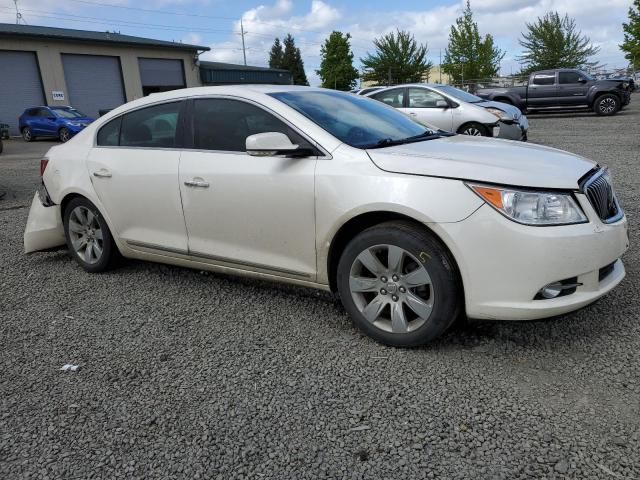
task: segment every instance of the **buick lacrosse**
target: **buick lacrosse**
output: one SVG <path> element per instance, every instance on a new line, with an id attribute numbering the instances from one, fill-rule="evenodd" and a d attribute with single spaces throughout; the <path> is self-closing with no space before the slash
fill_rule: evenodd
<path id="1" fill-rule="evenodd" d="M 616 198 L 608 168 L 579 156 L 546 147 L 431 130 L 398 111 L 372 99 L 324 89 L 288 86 L 234 86 L 193 88 L 157 94 L 120 106 L 87 127 L 68 143 L 51 148 L 41 163 L 42 184 L 32 203 L 24 238 L 26 253 L 66 245 L 78 264 L 88 272 L 103 272 L 125 257 L 292 283 L 336 292 L 358 328 L 378 341 L 395 346 L 421 345 L 440 335 L 461 315 L 479 319 L 527 320 L 557 315 L 585 306 L 612 290 L 626 275 L 620 258 L 628 247 L 627 221 Z"/>

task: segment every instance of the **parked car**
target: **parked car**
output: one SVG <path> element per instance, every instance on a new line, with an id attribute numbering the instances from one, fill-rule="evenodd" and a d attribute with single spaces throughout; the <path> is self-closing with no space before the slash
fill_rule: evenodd
<path id="1" fill-rule="evenodd" d="M 27 108 L 19 118 L 19 129 L 25 142 L 29 142 L 39 137 L 58 137 L 60 141 L 65 142 L 84 129 L 87 125 L 91 123 L 94 119 L 86 115 L 71 107 L 42 106 Z"/>
<path id="2" fill-rule="evenodd" d="M 627 220 L 617 201 L 608 168 L 579 156 L 542 146 L 444 133 L 429 128 L 381 102 L 343 92 L 298 86 L 245 85 L 193 88 L 168 92 L 127 103 L 97 120 L 68 143 L 51 148 L 41 163 L 42 184 L 32 203 L 24 237 L 26 253 L 66 244 L 77 263 L 88 272 L 101 272 L 113 266 L 120 256 L 291 283 L 336 292 L 357 326 L 377 341 L 396 346 L 420 345 L 442 334 L 460 314 L 483 319 L 526 320 L 562 314 L 589 304 L 613 289 L 626 275 L 621 258 L 628 246 Z"/>
<path id="3" fill-rule="evenodd" d="M 527 140 L 528 121 L 525 115 L 521 113 L 519 109 L 511 105 L 488 101 L 451 86 L 435 84 L 411 84 L 386 88 L 366 95 L 391 106 L 425 123 L 446 131 L 475 136 L 490 136 L 514 140 Z"/>
<path id="4" fill-rule="evenodd" d="M 353 92 L 359 95 L 366 95 L 372 92 L 374 92 L 382 89 L 386 87 L 382 86 L 375 86 L 371 87 L 366 87 Z"/>
<path id="5" fill-rule="evenodd" d="M 590 108 L 598 115 L 613 115 L 630 102 L 630 95 L 627 84 L 623 81 L 617 80 L 598 80 L 586 73 L 576 69 L 558 69 L 533 72 L 529 75 L 528 85 L 504 88 L 479 89 L 475 94 L 486 99 L 514 105 L 523 111 L 530 110 Z"/>
<path id="6" fill-rule="evenodd" d="M 3 141 L 1 137 L 0 140 L 0 155 L 3 151 Z"/>
<path id="7" fill-rule="evenodd" d="M 4 123 L 0 122 L 0 139 L 9 139 L 9 124 Z"/>

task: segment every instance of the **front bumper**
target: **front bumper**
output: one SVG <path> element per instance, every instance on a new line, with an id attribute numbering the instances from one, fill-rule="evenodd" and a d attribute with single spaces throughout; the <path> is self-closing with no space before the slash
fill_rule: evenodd
<path id="1" fill-rule="evenodd" d="M 527 117 L 523 114 L 517 121 L 509 122 L 499 121 L 499 131 L 497 138 L 522 141 L 527 141 L 527 134 L 529 126 Z"/>
<path id="2" fill-rule="evenodd" d="M 75 135 L 85 129 L 87 125 L 82 125 L 78 126 L 72 125 L 65 125 L 67 129 L 68 129 L 72 136 Z"/>
<path id="3" fill-rule="evenodd" d="M 437 229 L 456 257 L 463 279 L 467 315 L 471 318 L 509 320 L 526 320 L 550 317 L 573 311 L 593 302 L 614 288 L 626 275 L 620 258 L 629 246 L 626 216 L 614 224 L 602 224 L 584 195 L 576 195 L 591 222 L 582 224 L 547 227 L 536 227 L 517 224 L 485 205 L 464 221 L 452 224 L 439 224 Z M 555 298 L 534 300 L 541 288 L 548 284 L 576 277 L 579 285 L 573 293 Z M 602 276 L 603 268 L 612 265 L 606 275 Z"/>

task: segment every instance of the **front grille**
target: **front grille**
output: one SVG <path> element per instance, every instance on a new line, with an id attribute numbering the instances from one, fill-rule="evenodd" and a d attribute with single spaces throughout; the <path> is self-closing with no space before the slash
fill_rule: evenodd
<path id="1" fill-rule="evenodd" d="M 606 222 L 611 222 L 617 220 L 621 215 L 620 208 L 616 199 L 612 184 L 609 176 L 606 170 L 599 170 L 592 176 L 586 180 L 582 188 L 585 195 L 586 195 L 595 211 L 598 215 L 600 219 Z"/>

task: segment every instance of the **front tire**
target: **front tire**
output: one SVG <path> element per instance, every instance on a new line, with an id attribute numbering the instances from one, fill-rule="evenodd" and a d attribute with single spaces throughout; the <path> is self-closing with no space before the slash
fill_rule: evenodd
<path id="1" fill-rule="evenodd" d="M 69 130 L 65 127 L 64 127 L 60 129 L 59 134 L 59 139 L 62 143 L 66 143 L 71 137 L 71 134 Z"/>
<path id="2" fill-rule="evenodd" d="M 489 131 L 486 126 L 476 122 L 471 122 L 462 126 L 458 129 L 458 133 L 460 134 L 474 136 L 486 136 L 486 137 L 490 136 Z"/>
<path id="3" fill-rule="evenodd" d="M 25 142 L 30 142 L 36 139 L 30 127 L 24 127 L 22 130 L 22 137 Z"/>
<path id="4" fill-rule="evenodd" d="M 106 222 L 96 207 L 88 199 L 81 197 L 76 197 L 69 202 L 65 209 L 63 218 L 66 241 L 70 254 L 82 268 L 88 272 L 95 273 L 106 271 L 114 266 L 119 257 L 119 252 Z"/>
<path id="5" fill-rule="evenodd" d="M 612 94 L 605 94 L 598 97 L 594 103 L 594 110 L 597 115 L 606 116 L 614 115 L 616 113 L 621 109 L 621 101 L 616 95 Z"/>
<path id="6" fill-rule="evenodd" d="M 463 296 L 462 287 L 453 257 L 441 243 L 426 231 L 408 222 L 388 222 L 367 229 L 354 238 L 345 249 L 340 258 L 337 274 L 337 286 L 342 303 L 358 328 L 378 342 L 394 347 L 412 347 L 422 345 L 442 335 L 461 313 Z"/>

